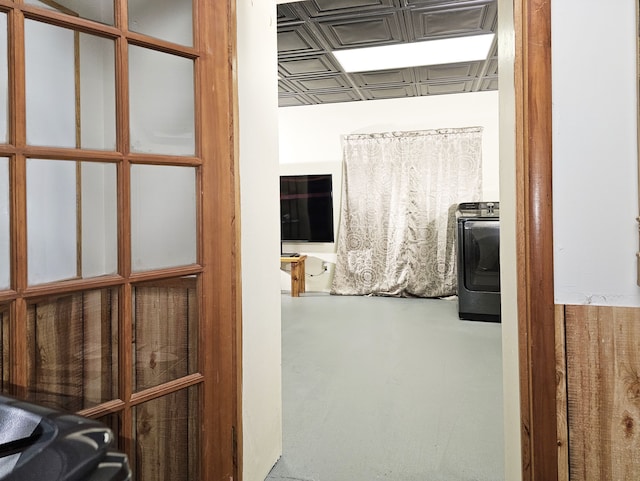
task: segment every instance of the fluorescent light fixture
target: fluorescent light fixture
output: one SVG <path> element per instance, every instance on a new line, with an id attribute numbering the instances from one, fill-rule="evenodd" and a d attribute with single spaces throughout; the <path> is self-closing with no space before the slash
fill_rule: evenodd
<path id="1" fill-rule="evenodd" d="M 382 70 L 420 66 L 447 64 L 482 60 L 486 59 L 494 38 L 494 34 L 488 34 L 433 40 L 411 43 L 333 51 L 333 54 L 346 72 L 356 72 Z"/>

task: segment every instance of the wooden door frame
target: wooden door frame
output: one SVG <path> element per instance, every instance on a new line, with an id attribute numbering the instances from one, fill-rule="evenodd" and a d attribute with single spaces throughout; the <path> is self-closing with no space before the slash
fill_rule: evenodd
<path id="1" fill-rule="evenodd" d="M 558 445 L 556 407 L 555 327 L 554 314 L 552 193 L 551 28 L 551 8 L 549 0 L 514 0 L 515 47 L 516 143 L 516 183 L 518 282 L 518 321 L 522 459 L 523 481 L 558 481 Z"/>
<path id="2" fill-rule="evenodd" d="M 198 18 L 199 38 L 204 40 L 202 68 L 198 72 L 201 90 L 200 125 L 195 126 L 202 139 L 200 155 L 203 159 L 202 189 L 208 196 L 202 200 L 202 234 L 203 284 L 213 289 L 201 293 L 203 306 L 211 337 L 202 339 L 205 377 L 217 381 L 206 383 L 204 391 L 205 405 L 215 408 L 205 413 L 203 443 L 203 451 L 207 460 L 203 466 L 203 479 L 241 481 L 242 476 L 242 342 L 239 168 L 237 74 L 236 0 L 217 1 L 195 0 L 194 18 Z"/>
<path id="3" fill-rule="evenodd" d="M 522 472 L 522 481 L 558 481 L 558 451 L 556 409 L 556 391 L 552 215 L 551 51 L 551 9 L 549 0 L 514 0 L 515 45 L 516 159 L 516 218 L 518 315 Z M 223 275 L 235 272 L 230 279 L 228 297 L 234 300 L 232 330 L 227 332 L 231 353 L 230 373 L 236 384 L 236 395 L 228 417 L 221 413 L 226 422 L 235 426 L 237 445 L 233 480 L 242 480 L 241 425 L 242 355 L 239 280 L 239 236 L 236 230 L 240 220 L 234 217 L 235 227 L 224 226 L 236 249 L 226 257 L 230 263 Z M 228 109 L 231 126 L 223 130 L 230 136 L 225 140 L 232 158 L 226 178 L 237 184 L 238 162 L 237 135 L 237 87 L 231 86 L 230 103 L 215 106 Z M 236 40 L 233 26 L 228 41 L 228 75 L 235 76 Z M 228 0 L 226 14 L 232 14 L 230 24 L 235 25 L 235 0 Z M 236 186 L 227 184 L 226 192 L 236 192 L 234 212 L 241 212 Z"/>

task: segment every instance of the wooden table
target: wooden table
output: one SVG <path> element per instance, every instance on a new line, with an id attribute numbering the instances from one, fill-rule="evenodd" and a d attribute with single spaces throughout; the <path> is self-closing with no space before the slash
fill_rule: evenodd
<path id="1" fill-rule="evenodd" d="M 298 255 L 300 256 L 286 257 L 280 256 L 281 263 L 291 263 L 291 297 L 299 297 L 299 294 L 305 292 L 305 261 L 307 257 L 306 255 Z"/>

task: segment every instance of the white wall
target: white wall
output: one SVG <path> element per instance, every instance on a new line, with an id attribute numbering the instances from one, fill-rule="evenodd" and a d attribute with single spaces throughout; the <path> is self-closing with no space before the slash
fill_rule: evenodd
<path id="1" fill-rule="evenodd" d="M 553 171 L 555 302 L 561 304 L 589 304 L 623 306 L 640 306 L 640 289 L 636 284 L 636 254 L 638 241 L 638 226 L 635 220 L 638 213 L 635 4 L 634 0 L 619 0 L 605 6 L 597 0 L 565 0 L 552 3 L 553 135 Z"/>
<path id="2" fill-rule="evenodd" d="M 334 225 L 337 239 L 341 197 L 342 165 L 342 136 L 350 134 L 478 126 L 483 127 L 483 199 L 488 200 L 499 200 L 499 171 L 498 92 L 481 92 L 450 95 L 369 101 L 279 108 L 280 175 L 313 174 L 333 173 Z M 284 243 L 284 252 L 300 252 L 308 255 L 307 272 L 319 276 L 307 278 L 307 291 L 329 291 L 335 263 L 335 244 L 297 243 Z M 280 281 L 282 290 L 290 290 L 290 276 L 283 272 Z M 327 262 L 327 272 L 322 271 L 323 261 Z"/>
<path id="3" fill-rule="evenodd" d="M 282 453 L 281 350 L 279 268 L 279 189 L 278 156 L 276 7 L 273 0 L 237 0 L 239 118 L 240 122 L 240 171 L 241 193 L 243 360 L 243 481 L 262 481 Z"/>
<path id="4" fill-rule="evenodd" d="M 498 179 L 499 159 L 498 136 L 498 93 L 494 91 L 462 94 L 355 102 L 279 108 L 280 139 L 280 164 L 297 164 L 317 162 L 341 162 L 342 156 L 341 136 L 349 134 L 420 130 L 459 127 L 483 126 L 483 179 L 485 199 L 492 200 L 499 198 L 499 183 Z"/>
<path id="5" fill-rule="evenodd" d="M 514 81 L 515 40 L 514 33 L 513 2 L 509 0 L 498 0 L 498 48 L 500 53 L 499 64 L 499 81 L 500 85 L 499 100 L 500 108 L 499 112 L 500 124 L 499 142 L 500 154 L 500 229 L 502 336 L 502 362 L 504 429 L 504 460 L 505 464 L 504 479 L 510 481 L 518 481 L 522 479 L 522 454 L 521 450 L 519 352 L 517 283 L 516 214 L 516 179 L 515 92 Z"/>

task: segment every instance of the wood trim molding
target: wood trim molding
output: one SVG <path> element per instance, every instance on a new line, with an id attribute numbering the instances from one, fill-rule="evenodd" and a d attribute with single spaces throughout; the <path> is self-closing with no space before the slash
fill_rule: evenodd
<path id="1" fill-rule="evenodd" d="M 208 347 L 202 352 L 203 376 L 217 380 L 204 385 L 205 406 L 214 408 L 205 412 L 203 442 L 207 458 L 203 466 L 202 480 L 241 480 L 241 455 L 238 451 L 242 432 L 242 406 L 241 383 L 242 370 L 241 333 L 241 306 L 238 172 L 236 94 L 235 79 L 236 36 L 235 0 L 218 1 L 198 0 L 195 4 L 196 34 L 202 56 L 196 66 L 202 103 L 198 106 L 200 122 L 197 134 L 202 140 L 200 153 L 203 163 L 201 167 L 202 189 L 206 196 L 202 203 L 202 254 L 204 291 L 199 293 L 205 326 L 201 343 Z"/>
<path id="2" fill-rule="evenodd" d="M 558 459 L 556 405 L 555 331 L 553 272 L 552 213 L 551 49 L 551 13 L 549 0 L 518 0 L 515 5 L 516 43 L 516 115 L 518 199 L 518 253 L 521 260 L 518 267 L 519 327 L 521 391 L 523 481 L 558 481 Z"/>

